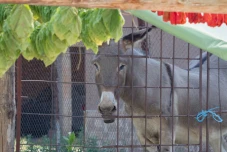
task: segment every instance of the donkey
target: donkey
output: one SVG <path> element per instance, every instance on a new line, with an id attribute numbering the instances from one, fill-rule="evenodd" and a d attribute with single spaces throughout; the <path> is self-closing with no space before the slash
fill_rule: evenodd
<path id="1" fill-rule="evenodd" d="M 125 111 L 129 114 L 133 116 L 133 124 L 136 130 L 137 135 L 141 145 L 145 145 L 145 150 L 151 152 L 172 152 L 172 144 L 199 144 L 200 140 L 200 133 L 204 143 L 206 138 L 206 128 L 208 128 L 209 138 L 209 143 L 215 152 L 226 151 L 227 149 L 224 143 L 223 135 L 227 133 L 227 115 L 221 112 L 227 109 L 227 79 L 227 62 L 213 55 L 210 57 L 209 64 L 211 69 L 207 71 L 207 60 L 203 63 L 201 81 L 200 80 L 200 70 L 198 66 L 189 71 L 167 63 L 158 61 L 150 58 L 146 58 L 139 49 L 128 49 L 126 50 L 99 50 L 92 61 L 96 69 L 95 78 L 100 98 L 98 109 L 102 116 L 105 123 L 113 123 L 117 115 L 117 101 L 121 98 L 125 105 Z M 218 122 L 211 117 L 207 117 L 208 127 L 206 125 L 206 120 L 199 122 L 194 118 L 202 109 L 205 110 L 216 107 L 220 107 L 214 111 L 221 116 L 223 120 L 222 124 Z M 221 70 L 213 69 L 219 66 Z M 200 128 L 203 130 L 200 132 Z"/>

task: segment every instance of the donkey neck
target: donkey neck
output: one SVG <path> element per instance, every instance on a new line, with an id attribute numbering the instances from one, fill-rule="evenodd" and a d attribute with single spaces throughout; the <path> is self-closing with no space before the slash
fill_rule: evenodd
<path id="1" fill-rule="evenodd" d="M 160 85 L 160 79 L 162 79 L 162 86 L 169 86 L 170 88 L 170 80 L 164 63 L 162 63 L 162 67 L 160 63 L 160 62 L 150 58 L 131 58 L 129 63 L 130 63 L 127 70 L 126 81 L 125 85 L 128 86 L 124 88 L 124 92 L 121 97 L 124 101 L 126 104 L 131 105 L 133 99 L 133 103 L 137 104 L 137 108 L 140 108 L 139 107 L 143 109 L 145 108 L 143 103 L 146 99 L 146 97 L 150 100 L 149 104 L 156 104 L 159 100 L 159 95 L 155 94 L 157 90 L 158 89 L 152 89 L 156 91 L 149 91 L 149 95 L 145 93 L 147 91 L 144 91 L 149 89 L 152 87 L 159 87 Z M 160 71 L 162 68 L 162 76 Z"/>

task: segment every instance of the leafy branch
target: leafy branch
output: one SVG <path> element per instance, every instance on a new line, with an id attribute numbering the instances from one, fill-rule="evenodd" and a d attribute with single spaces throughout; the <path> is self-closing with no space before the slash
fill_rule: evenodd
<path id="1" fill-rule="evenodd" d="M 60 54 L 65 52 L 68 47 L 78 42 L 82 41 L 87 49 L 92 49 L 97 54 L 99 44 L 101 46 L 103 42 L 107 42 L 111 39 L 115 39 L 116 43 L 120 39 L 123 33 L 122 28 L 124 24 L 124 19 L 120 11 L 116 9 L 79 9 L 72 7 L 60 7 L 40 6 L 18 5 L 5 4 L 0 6 L 0 73 L 0 77 L 12 66 L 21 53 L 25 59 L 30 60 L 35 58 L 43 61 L 46 66 L 48 66 L 53 63 Z"/>

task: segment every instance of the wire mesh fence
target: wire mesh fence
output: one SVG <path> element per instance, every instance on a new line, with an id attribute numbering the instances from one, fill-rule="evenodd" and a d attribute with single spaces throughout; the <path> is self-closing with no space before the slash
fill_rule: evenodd
<path id="1" fill-rule="evenodd" d="M 109 68 L 105 74 L 108 79 L 101 78 L 101 85 L 97 80 L 97 69 L 91 62 L 95 56 L 90 50 L 85 50 L 84 46 L 80 44 L 69 48 L 66 54 L 59 56 L 55 63 L 46 68 L 43 63 L 37 60 L 27 61 L 23 59 L 21 64 L 22 70 L 21 80 L 16 81 L 22 85 L 21 89 L 22 94 L 16 98 L 21 100 L 22 105 L 20 120 L 21 118 L 20 130 L 15 130 L 20 136 L 20 151 L 43 151 L 64 152 L 68 151 L 99 152 L 139 152 L 145 151 L 145 147 L 149 147 L 148 151 L 153 152 L 152 150 L 160 150 L 160 143 L 162 148 L 169 144 L 173 146 L 168 151 L 186 152 L 188 151 L 192 152 L 212 150 L 208 147 L 206 143 L 202 143 L 202 134 L 208 135 L 201 127 L 198 123 L 194 126 L 189 125 L 195 120 L 195 113 L 190 113 L 190 109 L 177 109 L 182 112 L 178 115 L 162 113 L 158 115 L 148 111 L 153 108 L 145 110 L 141 113 L 127 112 L 132 108 L 139 108 L 150 107 L 148 95 L 154 91 L 161 107 L 164 102 L 166 93 L 174 106 L 177 106 L 172 102 L 177 100 L 178 96 L 169 95 L 170 90 L 173 87 L 175 92 L 183 92 L 185 97 L 179 96 L 188 101 L 180 101 L 189 107 L 192 94 L 198 99 L 198 106 L 200 111 L 204 105 L 205 106 L 204 102 L 209 100 L 204 95 L 210 98 L 209 91 L 203 94 L 201 89 L 203 84 L 202 80 L 209 76 L 208 72 L 212 69 L 218 71 L 221 69 L 225 72 L 224 66 L 212 64 L 209 68 L 209 60 L 204 61 L 207 65 L 201 65 L 202 61 L 202 51 L 199 49 L 157 28 L 153 28 L 147 35 L 145 41 L 147 41 L 146 46 L 138 46 L 142 48 L 148 48 L 147 51 L 140 50 L 139 55 L 129 54 L 122 56 L 118 54 L 122 48 L 122 44 L 110 41 L 110 44 L 105 44 L 99 48 L 100 52 L 105 52 L 103 60 L 107 60 L 102 68 Z M 115 86 L 114 82 L 120 79 L 119 77 L 112 78 L 111 72 L 113 70 L 110 65 L 120 64 L 120 58 L 134 58 L 131 65 L 132 71 L 137 69 L 140 61 L 160 63 L 155 72 L 148 64 L 142 64 L 139 68 L 144 69 L 140 79 L 141 85 L 136 84 Z M 116 107 L 117 117 L 113 123 L 104 123 L 103 118 L 99 112 L 98 105 L 100 101 L 101 94 L 96 87 L 101 86 L 103 90 L 109 92 L 115 88 L 130 88 L 134 91 L 127 97 L 124 96 L 127 92 L 118 98 Z M 182 135 L 185 142 L 182 144 L 173 143 L 174 136 L 173 132 L 175 125 L 171 129 L 171 143 L 163 143 L 165 136 L 162 136 L 166 130 L 160 131 L 164 125 L 162 118 L 171 119 L 172 123 L 175 119 L 185 119 L 181 122 L 187 123 L 188 126 Z M 153 142 L 151 138 L 151 132 L 149 126 L 154 126 L 151 121 L 154 117 L 160 120 L 156 126 L 158 131 L 152 137 L 156 137 L 160 136 L 160 142 Z M 190 62 L 194 61 L 200 65 L 196 70 L 198 77 L 194 84 L 190 83 L 194 74 L 190 74 Z M 165 74 L 170 76 L 170 80 L 186 82 L 178 86 L 162 86 L 164 81 L 170 83 L 165 76 Z M 156 85 L 147 84 L 152 79 L 150 73 L 155 73 L 161 75 L 156 81 L 161 82 Z M 174 71 L 179 68 L 186 75 L 182 78 L 175 78 Z M 138 28 L 124 27 L 124 35 L 138 31 Z M 116 51 L 114 55 L 118 62 L 113 62 L 108 53 Z M 198 131 L 196 142 L 191 141 L 195 129 Z M 221 80 L 225 84 L 225 79 L 220 80 L 219 71 L 216 83 L 219 85 Z M 221 90 L 225 87 L 219 87 L 219 97 L 224 96 Z M 125 98 L 131 98 L 132 105 L 125 102 Z M 170 67 L 171 73 L 165 72 L 165 66 Z M 142 107 L 134 107 L 138 102 L 143 103 Z M 207 78 L 207 89 L 208 90 L 210 80 Z M 138 128 L 144 128 L 142 134 Z M 148 98 L 139 98 L 135 96 L 143 96 Z M 132 77 L 138 77 L 132 72 Z M 133 101 L 137 99 L 145 99 L 140 101 Z M 195 58 L 198 54 L 200 58 Z M 72 133 L 75 133 L 75 139 Z M 220 142 L 217 147 L 221 146 Z"/>

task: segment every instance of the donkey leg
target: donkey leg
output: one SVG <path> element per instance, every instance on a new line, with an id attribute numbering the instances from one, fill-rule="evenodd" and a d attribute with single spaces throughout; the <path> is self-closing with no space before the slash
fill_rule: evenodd
<path id="1" fill-rule="evenodd" d="M 163 133 L 162 136 L 161 140 L 163 141 L 160 143 L 164 145 L 169 145 L 173 142 L 170 141 L 172 141 L 172 137 L 170 132 L 166 133 Z M 170 146 L 163 146 L 161 145 L 160 148 L 160 152 L 172 152 L 172 147 Z"/>
<path id="2" fill-rule="evenodd" d="M 215 140 L 210 141 L 210 144 L 214 152 L 227 152 L 227 150 L 224 144 L 227 144 L 223 142 L 226 142 L 222 140 L 222 144 L 220 138 L 216 138 Z"/>
<path id="3" fill-rule="evenodd" d="M 145 141 L 146 139 L 146 144 L 149 145 L 155 144 L 146 138 L 145 137 L 143 134 L 138 131 L 136 132 L 137 134 L 137 136 L 139 140 L 141 145 L 145 145 Z M 158 152 L 157 146 L 147 146 L 144 148 L 146 152 Z"/>
<path id="4" fill-rule="evenodd" d="M 167 129 L 162 131 L 161 134 L 161 139 L 159 139 L 160 142 L 159 143 L 160 145 L 158 149 L 159 152 L 172 152 L 172 150 L 171 146 L 167 146 L 169 145 L 173 144 L 172 143 L 172 135 L 168 128 Z M 174 138 L 174 135 L 173 137 Z M 174 139 L 173 140 L 175 141 Z"/>
<path id="5" fill-rule="evenodd" d="M 222 137 L 222 152 L 227 152 L 227 134 L 225 133 Z"/>
<path id="6" fill-rule="evenodd" d="M 164 119 L 161 131 L 161 137 L 160 135 L 161 139 L 160 152 L 172 152 L 172 146 L 161 146 L 164 145 L 171 145 L 173 140 L 173 143 L 175 143 L 175 131 L 174 129 L 172 134 L 172 127 L 170 119 L 167 119 L 167 124 L 165 120 Z"/>
<path id="7" fill-rule="evenodd" d="M 214 152 L 227 152 L 227 144 L 226 146 L 227 142 L 226 144 L 226 138 L 225 140 L 226 136 L 222 136 L 222 137 L 217 137 L 211 140 L 210 141 L 210 145 Z M 222 140 L 220 139 L 222 138 Z"/>

